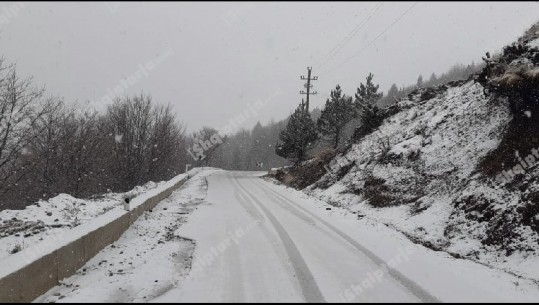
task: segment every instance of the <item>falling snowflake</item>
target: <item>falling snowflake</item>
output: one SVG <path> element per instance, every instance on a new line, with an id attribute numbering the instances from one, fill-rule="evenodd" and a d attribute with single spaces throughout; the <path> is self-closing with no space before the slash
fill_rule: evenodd
<path id="1" fill-rule="evenodd" d="M 115 138 L 115 142 L 117 143 L 121 143 L 122 141 L 123 135 L 121 134 L 116 134 L 114 138 Z"/>

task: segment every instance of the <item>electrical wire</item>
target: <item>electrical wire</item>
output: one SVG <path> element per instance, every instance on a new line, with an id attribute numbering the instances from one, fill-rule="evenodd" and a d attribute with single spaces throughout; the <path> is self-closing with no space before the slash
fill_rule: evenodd
<path id="1" fill-rule="evenodd" d="M 359 24 L 349 33 L 328 53 L 324 56 L 314 65 L 316 68 L 320 68 L 324 66 L 328 61 L 336 56 L 352 39 L 366 24 L 369 20 L 373 18 L 376 13 L 383 5 L 383 3 L 378 3 L 369 13 L 365 19 Z"/>
<path id="2" fill-rule="evenodd" d="M 355 57 L 360 54 L 375 42 L 383 35 L 388 31 L 396 24 L 408 13 L 419 3 L 416 2 L 407 9 L 395 20 L 386 28 L 378 35 L 371 41 L 357 52 L 338 65 L 324 72 L 320 73 L 321 76 L 326 75 L 341 67 Z"/>

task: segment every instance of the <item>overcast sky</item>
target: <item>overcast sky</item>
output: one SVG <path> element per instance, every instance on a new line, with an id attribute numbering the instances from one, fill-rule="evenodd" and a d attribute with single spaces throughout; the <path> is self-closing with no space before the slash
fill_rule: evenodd
<path id="1" fill-rule="evenodd" d="M 83 3 L 31 3 L 0 3 L 0 52 L 8 62 L 17 62 L 19 74 L 34 77 L 35 82 L 46 87 L 49 93 L 64 97 L 66 101 L 88 101 L 103 102 L 116 91 L 125 94 L 149 93 L 156 102 L 172 104 L 180 119 L 192 130 L 208 125 L 219 128 L 242 113 L 247 105 L 259 100 L 268 101 L 257 116 L 252 116 L 244 127 L 251 128 L 258 120 L 265 124 L 272 118 L 279 120 L 289 115 L 301 100 L 299 92 L 304 87 L 299 75 L 306 75 L 306 66 L 313 66 L 313 75 L 319 76 L 313 87 L 321 94 L 312 97 L 311 106 L 322 106 L 334 85 L 340 84 L 346 94 L 351 95 L 370 71 L 385 93 L 392 83 L 403 85 L 413 84 L 421 72 L 427 79 L 432 72 L 441 73 L 457 62 L 465 63 L 478 62 L 485 51 L 494 51 L 513 41 L 534 22 L 539 21 L 539 2 L 507 3 L 441 3 L 387 2 L 380 6 L 378 2 L 343 3 L 168 3 L 141 2 Z M 328 53 L 339 46 L 338 52 L 324 61 Z"/>

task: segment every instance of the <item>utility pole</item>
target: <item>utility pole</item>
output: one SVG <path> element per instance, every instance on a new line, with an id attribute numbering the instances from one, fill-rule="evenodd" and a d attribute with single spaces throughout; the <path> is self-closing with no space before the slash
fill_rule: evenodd
<path id="1" fill-rule="evenodd" d="M 310 81 L 318 80 L 318 76 L 311 76 L 312 67 L 307 67 L 308 73 L 308 75 L 306 79 L 303 75 L 299 78 L 307 81 L 304 85 L 307 91 L 300 91 L 300 94 L 305 94 L 306 96 L 305 106 L 305 110 L 308 114 L 309 110 L 309 96 L 317 94 L 316 90 L 312 92 L 310 90 L 313 86 Z"/>

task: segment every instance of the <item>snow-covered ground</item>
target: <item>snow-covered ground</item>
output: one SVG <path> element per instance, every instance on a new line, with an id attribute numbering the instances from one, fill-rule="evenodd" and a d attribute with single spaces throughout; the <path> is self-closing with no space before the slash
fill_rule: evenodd
<path id="1" fill-rule="evenodd" d="M 337 157 L 342 163 L 351 165 L 343 175 L 337 167 L 304 191 L 308 194 L 337 206 L 343 207 L 360 216 L 384 224 L 405 234 L 413 240 L 436 249 L 492 266 L 539 282 L 539 234 L 520 222 L 517 214 L 509 220 L 503 218 L 523 203 L 521 197 L 526 193 L 502 187 L 493 179 L 480 174 L 481 161 L 500 144 L 503 134 L 513 118 L 504 99 L 494 100 L 483 94 L 483 86 L 470 81 L 435 93 L 435 96 L 423 98 L 421 93 L 399 102 L 400 111 L 384 121 L 380 128 L 357 143 L 345 155 Z M 499 224 L 511 222 L 517 237 L 496 236 Z M 503 245 L 485 242 L 488 238 L 502 240 Z M 532 176 L 539 173 L 536 169 L 527 173 Z M 530 183 L 530 189 L 538 187 L 535 183 Z"/>
<path id="2" fill-rule="evenodd" d="M 147 212 L 116 242 L 102 251 L 74 275 L 36 300 L 40 302 L 275 302 L 283 301 L 296 302 L 308 301 L 361 302 L 391 301 L 412 302 L 420 301 L 465 302 L 535 302 L 539 297 L 539 287 L 536 283 L 467 260 L 457 259 L 443 252 L 436 252 L 412 242 L 404 235 L 375 221 L 359 217 L 346 209 L 332 206 L 303 192 L 277 185 L 259 178 L 262 173 L 234 172 L 212 170 L 198 174 L 151 212 Z"/>
<path id="3" fill-rule="evenodd" d="M 178 229 L 184 224 L 190 214 L 205 198 L 207 189 L 206 176 L 214 172 L 214 169 L 207 169 L 191 178 L 168 198 L 159 203 L 151 212 L 145 212 L 122 236 L 118 241 L 103 250 L 74 275 L 66 279 L 58 286 L 54 288 L 35 301 L 39 302 L 142 302 L 155 298 L 175 285 L 180 278 L 188 272 L 190 268 L 191 258 L 196 242 L 177 235 Z"/>
<path id="4" fill-rule="evenodd" d="M 121 193 L 111 193 L 105 194 L 94 199 L 79 199 L 67 194 L 61 194 L 46 201 L 42 200 L 21 210 L 4 210 L 0 212 L 0 260 L 12 254 L 20 251 L 52 235 L 58 235 L 80 225 L 88 222 L 112 210 L 123 209 L 124 197 L 132 198 L 163 185 L 165 181 L 156 183 L 150 181 L 143 186 L 138 186 L 129 192 Z"/>
<path id="5" fill-rule="evenodd" d="M 295 201 L 305 209 L 315 214 L 341 229 L 374 254 L 378 256 L 386 262 L 395 257 L 395 253 L 399 253 L 399 249 L 409 249 L 410 253 L 404 262 L 398 265 L 396 269 L 441 301 L 446 302 L 482 302 L 486 301 L 499 302 L 535 302 L 539 295 L 539 286 L 535 281 L 524 279 L 496 269 L 464 259 L 457 259 L 441 251 L 435 251 L 414 243 L 403 234 L 383 224 L 376 219 L 361 217 L 347 209 L 328 205 L 325 201 L 314 198 L 309 194 L 280 186 L 275 185 L 271 187 L 277 189 L 282 195 Z M 325 210 L 331 206 L 331 210 Z"/>

